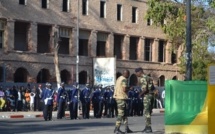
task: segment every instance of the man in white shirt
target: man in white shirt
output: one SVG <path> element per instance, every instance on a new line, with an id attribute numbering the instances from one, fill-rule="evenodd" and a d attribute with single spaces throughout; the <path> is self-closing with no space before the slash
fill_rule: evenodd
<path id="1" fill-rule="evenodd" d="M 34 104 L 35 94 L 36 93 L 32 92 L 30 94 L 30 110 L 33 111 L 34 111 Z"/>

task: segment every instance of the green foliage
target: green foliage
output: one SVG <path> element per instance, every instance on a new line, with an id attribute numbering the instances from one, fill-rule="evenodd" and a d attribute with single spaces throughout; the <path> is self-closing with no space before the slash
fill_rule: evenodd
<path id="1" fill-rule="evenodd" d="M 192 23 L 191 21 L 192 29 L 192 58 L 193 80 L 205 80 L 207 75 L 207 65 L 214 61 L 207 49 L 209 45 L 215 45 L 215 13 L 213 8 L 215 8 L 215 1 L 213 0 L 208 1 L 210 5 L 205 6 L 200 4 L 199 0 L 192 0 L 191 13 Z M 165 0 L 147 0 L 148 7 L 147 14 L 145 17 L 147 19 L 152 19 L 153 23 L 156 27 L 161 27 L 166 34 L 168 39 L 173 42 L 172 50 L 177 49 L 179 45 L 185 45 L 186 33 L 186 5 L 177 1 Z M 185 73 L 186 69 L 186 60 L 183 55 L 180 59 L 180 73 Z M 165 23 L 163 23 L 165 19 Z M 204 3 L 206 2 L 201 2 Z"/>

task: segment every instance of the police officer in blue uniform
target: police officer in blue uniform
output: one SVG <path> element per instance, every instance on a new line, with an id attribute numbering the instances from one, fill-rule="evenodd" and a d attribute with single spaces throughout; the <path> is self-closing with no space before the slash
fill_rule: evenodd
<path id="1" fill-rule="evenodd" d="M 94 117 L 97 118 L 98 116 L 99 102 L 98 91 L 97 87 L 96 87 L 93 92 L 91 98 L 93 106 Z"/>
<path id="2" fill-rule="evenodd" d="M 57 97 L 58 110 L 57 115 L 57 119 L 62 119 L 65 115 L 65 106 L 67 97 L 67 93 L 64 86 L 65 86 L 63 81 L 60 85 L 60 89 L 59 87 Z"/>
<path id="3" fill-rule="evenodd" d="M 100 85 L 98 90 L 99 104 L 98 117 L 99 118 L 103 117 L 102 116 L 103 108 L 104 104 L 104 100 L 102 90 L 101 91 L 102 85 Z"/>
<path id="4" fill-rule="evenodd" d="M 134 94 L 134 90 L 129 90 L 128 95 L 128 105 L 129 109 L 128 114 L 129 116 L 133 116 L 133 104 Z"/>
<path id="5" fill-rule="evenodd" d="M 104 95 L 103 93 L 104 103 L 104 116 L 107 116 L 108 118 L 108 114 L 109 110 L 108 112 L 109 108 L 109 92 L 110 88 L 108 85 L 106 88 L 105 86 Z"/>
<path id="6" fill-rule="evenodd" d="M 114 107 L 115 109 L 114 104 L 114 100 L 113 96 L 114 92 L 112 88 L 109 88 L 107 96 L 108 98 L 108 117 L 111 118 L 112 117 L 113 119 L 114 115 Z"/>
<path id="7" fill-rule="evenodd" d="M 68 93 L 69 101 L 69 107 L 70 115 L 70 119 L 77 119 L 78 117 L 78 86 L 76 83 L 74 84 L 73 85 Z"/>
<path id="8" fill-rule="evenodd" d="M 80 95 L 80 99 L 82 104 L 82 113 L 83 119 L 89 119 L 90 104 L 90 90 L 88 86 L 88 85 L 81 91 Z"/>
<path id="9" fill-rule="evenodd" d="M 45 121 L 53 119 L 52 118 L 53 102 L 54 90 L 51 89 L 51 85 L 50 83 L 46 83 L 46 87 L 43 92 L 43 96 L 42 100 L 44 101 L 44 105 L 43 114 Z"/>

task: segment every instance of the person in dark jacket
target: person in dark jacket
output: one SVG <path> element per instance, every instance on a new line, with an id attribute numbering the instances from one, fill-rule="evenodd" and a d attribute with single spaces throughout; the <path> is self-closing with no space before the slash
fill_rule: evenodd
<path id="1" fill-rule="evenodd" d="M 60 85 L 60 89 L 59 87 L 57 97 L 58 110 L 57 115 L 57 119 L 62 119 L 65 115 L 65 107 L 66 101 L 68 96 L 64 86 L 64 82 L 63 81 Z"/>

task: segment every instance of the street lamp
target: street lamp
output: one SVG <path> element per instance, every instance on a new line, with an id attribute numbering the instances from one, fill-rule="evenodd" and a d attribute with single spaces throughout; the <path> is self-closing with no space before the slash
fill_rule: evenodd
<path id="1" fill-rule="evenodd" d="M 192 50 L 191 35 L 191 0 L 186 0 L 186 73 L 185 77 L 186 75 L 186 80 L 192 80 Z"/>

